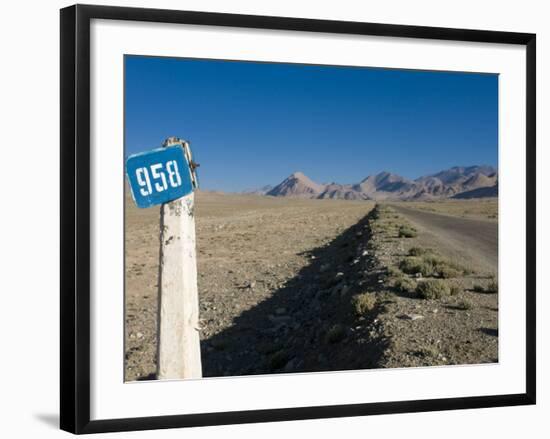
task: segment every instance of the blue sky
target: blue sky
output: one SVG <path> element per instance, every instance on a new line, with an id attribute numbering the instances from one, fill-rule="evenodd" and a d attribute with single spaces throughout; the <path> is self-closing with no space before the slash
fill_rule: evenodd
<path id="1" fill-rule="evenodd" d="M 191 141 L 192 150 L 201 166 L 199 170 L 201 186 L 206 189 L 237 191 L 278 183 L 296 170 L 319 182 L 353 183 L 384 170 L 413 179 L 451 167 L 484 164 L 498 166 L 498 75 L 488 74 L 454 73 L 348 67 L 125 56 L 125 136 L 126 156 L 158 147 L 166 137 L 174 135 Z"/>

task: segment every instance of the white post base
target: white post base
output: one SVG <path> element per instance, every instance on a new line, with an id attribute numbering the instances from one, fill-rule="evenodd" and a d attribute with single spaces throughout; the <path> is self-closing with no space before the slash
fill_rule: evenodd
<path id="1" fill-rule="evenodd" d="M 167 379 L 202 378 L 202 371 L 199 332 L 199 310 L 197 280 L 196 248 L 194 212 L 194 192 L 183 198 L 161 205 L 160 232 L 159 298 L 158 309 L 158 335 L 157 379 Z"/>

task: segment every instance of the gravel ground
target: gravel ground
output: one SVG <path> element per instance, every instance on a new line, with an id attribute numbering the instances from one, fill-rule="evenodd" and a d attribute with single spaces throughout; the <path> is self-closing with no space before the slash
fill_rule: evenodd
<path id="1" fill-rule="evenodd" d="M 472 291 L 475 284 L 488 283 L 488 273 L 470 273 L 460 278 L 461 293 L 434 300 L 419 299 L 415 294 L 397 291 L 388 272 L 402 260 L 412 246 L 434 247 L 445 254 L 447 241 L 420 226 L 415 238 L 398 238 L 393 229 L 381 230 L 378 226 L 386 220 L 373 214 L 374 203 L 361 201 L 293 199 L 198 192 L 196 199 L 197 240 L 203 377 L 354 369 L 482 363 L 498 361 L 498 295 Z M 156 319 L 158 255 L 158 209 L 137 210 L 128 198 L 126 213 L 126 348 L 125 375 L 127 380 L 155 379 Z M 357 298 L 372 298 L 372 304 L 359 311 Z M 392 221 L 408 223 L 405 217 L 392 212 Z"/>
<path id="2" fill-rule="evenodd" d="M 416 228 L 417 236 L 410 238 L 398 238 L 393 230 L 373 234 L 371 245 L 375 246 L 380 265 L 386 269 L 390 267 L 395 270 L 413 247 L 432 249 L 445 260 L 467 269 L 468 273 L 440 281 L 459 286 L 457 294 L 430 300 L 420 298 L 413 292 L 401 292 L 392 287 L 389 275 L 381 287 L 389 293 L 384 309 L 378 316 L 384 335 L 391 341 L 380 363 L 379 367 L 402 367 L 471 364 L 498 362 L 498 294 L 477 290 L 476 285 L 485 286 L 497 272 L 497 224 L 422 212 L 391 205 L 399 215 L 390 214 L 393 222 L 409 224 Z M 428 278 L 415 278 L 413 282 L 421 282 Z M 380 222 L 389 221 L 381 217 Z"/>
<path id="3" fill-rule="evenodd" d="M 355 252 L 356 246 L 332 242 L 365 217 L 373 207 L 374 203 L 332 200 L 306 200 L 198 192 L 196 199 L 196 217 L 203 376 L 215 376 L 266 373 L 278 370 L 329 370 L 331 366 L 326 354 L 312 346 L 309 353 L 304 351 L 307 337 L 311 343 L 318 343 L 335 317 L 327 320 L 320 304 L 319 291 L 326 293 L 326 283 L 332 283 L 338 268 L 341 249 Z M 158 209 L 137 210 L 128 198 L 126 215 L 126 380 L 154 378 L 155 368 L 158 249 Z M 297 355 L 298 349 L 309 355 Z"/>

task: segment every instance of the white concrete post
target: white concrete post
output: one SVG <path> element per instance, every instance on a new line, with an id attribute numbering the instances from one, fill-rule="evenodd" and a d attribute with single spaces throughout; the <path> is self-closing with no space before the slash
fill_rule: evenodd
<path id="1" fill-rule="evenodd" d="M 161 205 L 160 214 L 160 255 L 159 278 L 158 327 L 157 339 L 158 343 L 157 374 L 158 379 L 202 378 L 202 371 L 199 332 L 199 307 L 197 281 L 195 226 L 194 215 L 194 192 L 182 198 Z M 163 146 L 169 146 L 175 143 L 182 143 L 191 162 L 189 144 L 169 137 Z"/>

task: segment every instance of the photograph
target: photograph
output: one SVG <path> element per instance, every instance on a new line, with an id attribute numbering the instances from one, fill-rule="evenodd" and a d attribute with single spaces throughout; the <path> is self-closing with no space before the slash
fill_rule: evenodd
<path id="1" fill-rule="evenodd" d="M 389 368 L 448 367 L 499 362 L 498 247 L 499 211 L 499 74 L 443 71 L 146 56 L 124 55 L 124 160 L 125 164 L 124 235 L 124 372 L 125 382 L 190 377 L 196 378 L 325 372 Z M 181 355 L 191 355 L 195 370 L 191 375 L 163 373 L 159 361 L 179 363 Z M 165 298 L 173 275 L 183 284 L 189 299 Z M 191 335 L 180 335 L 184 321 L 166 316 L 191 314 Z M 171 232 L 174 218 L 187 214 L 187 222 L 175 233 Z M 187 200 L 182 212 L 171 205 L 174 199 Z M 147 161 L 165 154 L 164 167 Z"/>

